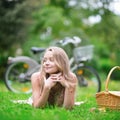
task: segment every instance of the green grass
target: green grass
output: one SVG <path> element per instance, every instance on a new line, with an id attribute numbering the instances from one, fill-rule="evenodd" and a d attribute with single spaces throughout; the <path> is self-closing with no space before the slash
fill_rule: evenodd
<path id="1" fill-rule="evenodd" d="M 44 109 L 36 109 L 31 106 L 27 104 L 16 104 L 11 101 L 12 100 L 26 99 L 31 95 L 21 94 L 16 94 L 11 92 L 7 90 L 3 82 L 0 82 L 0 119 L 3 120 L 120 120 L 120 111 L 114 110 L 115 111 L 109 110 L 103 111 L 99 111 L 97 106 L 95 96 L 91 96 L 90 94 L 86 96 L 80 93 L 80 88 L 78 88 L 76 98 L 77 96 L 77 100 L 81 101 L 84 100 L 85 102 L 86 103 L 79 105 L 81 106 L 75 106 L 73 110 L 67 110 L 63 108 L 56 108 L 58 107 L 51 108 L 47 107 Z M 117 85 L 114 81 L 112 84 L 116 86 Z"/>

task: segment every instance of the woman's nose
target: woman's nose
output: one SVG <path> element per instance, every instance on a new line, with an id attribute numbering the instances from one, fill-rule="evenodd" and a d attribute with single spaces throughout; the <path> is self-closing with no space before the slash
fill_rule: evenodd
<path id="1" fill-rule="evenodd" d="M 45 65 L 49 65 L 50 63 L 48 59 L 45 63 Z"/>

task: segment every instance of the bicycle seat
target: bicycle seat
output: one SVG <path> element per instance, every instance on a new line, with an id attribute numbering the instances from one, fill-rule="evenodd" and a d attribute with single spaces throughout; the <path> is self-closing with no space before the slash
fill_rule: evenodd
<path id="1" fill-rule="evenodd" d="M 46 48 L 33 47 L 32 46 L 31 51 L 35 54 L 40 53 L 45 51 Z"/>

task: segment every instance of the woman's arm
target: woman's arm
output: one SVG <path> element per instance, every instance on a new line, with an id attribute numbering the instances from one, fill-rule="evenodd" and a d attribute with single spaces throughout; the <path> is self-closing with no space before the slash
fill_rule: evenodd
<path id="1" fill-rule="evenodd" d="M 31 78 L 32 86 L 33 101 L 33 106 L 37 108 L 39 107 L 43 108 L 46 104 L 48 99 L 50 90 L 50 89 L 57 83 L 52 80 L 54 78 L 52 76 L 50 77 L 46 80 L 45 79 L 44 85 L 43 87 L 42 85 L 40 82 L 39 77 L 40 73 L 34 73 Z M 43 88 L 42 90 L 42 86 Z"/>
<path id="2" fill-rule="evenodd" d="M 69 87 L 66 86 L 65 89 L 64 101 L 63 106 L 64 107 L 67 109 L 72 109 L 74 105 L 75 99 L 75 94 L 77 83 L 77 78 L 75 74 L 72 74 L 72 78 L 73 78 L 70 84 L 70 82 L 67 83 Z"/>
<path id="3" fill-rule="evenodd" d="M 37 108 L 38 107 L 44 107 L 44 105 L 45 105 L 47 100 L 44 99 L 47 98 L 48 94 L 48 93 L 45 89 L 45 87 L 42 91 L 42 83 L 41 85 L 42 80 L 41 82 L 39 78 L 40 73 L 38 72 L 36 73 L 35 73 L 31 76 L 32 90 L 33 104 L 33 106 Z"/>

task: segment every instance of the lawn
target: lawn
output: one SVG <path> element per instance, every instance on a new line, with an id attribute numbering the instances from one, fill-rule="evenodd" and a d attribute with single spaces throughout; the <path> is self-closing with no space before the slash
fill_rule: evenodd
<path id="1" fill-rule="evenodd" d="M 23 94 L 16 94 L 9 91 L 8 91 L 4 85 L 4 84 L 1 80 L 0 85 L 0 119 L 3 120 L 120 120 L 120 112 L 116 110 L 117 111 L 107 110 L 99 110 L 97 106 L 95 96 L 94 96 L 90 94 L 86 96 L 80 93 L 80 88 L 78 87 L 76 96 L 78 101 L 84 101 L 84 103 L 79 106 L 75 106 L 73 110 L 67 110 L 63 108 L 52 107 L 52 108 L 47 107 L 44 109 L 36 109 L 32 107 L 33 106 L 27 104 L 23 104 L 13 103 L 12 100 L 26 99 L 31 95 Z M 115 86 L 118 85 L 117 83 L 113 82 L 112 84 Z"/>

